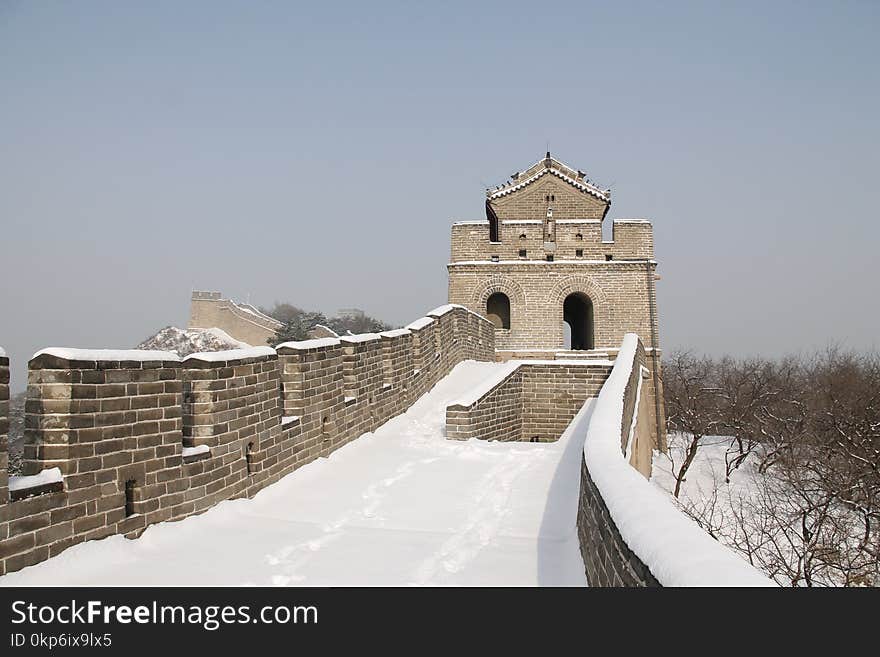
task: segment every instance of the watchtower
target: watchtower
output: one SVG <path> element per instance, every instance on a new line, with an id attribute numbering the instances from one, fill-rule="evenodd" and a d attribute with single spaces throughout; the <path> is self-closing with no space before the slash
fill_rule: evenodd
<path id="1" fill-rule="evenodd" d="M 613 240 L 604 242 L 601 228 L 611 204 L 611 193 L 588 180 L 584 172 L 563 164 L 549 154 L 523 172 L 514 173 L 506 183 L 486 192 L 486 220 L 457 222 L 453 225 L 451 259 L 449 266 L 449 299 L 489 318 L 496 326 L 496 347 L 502 355 L 524 355 L 528 352 L 584 351 L 616 349 L 627 332 L 637 332 L 648 349 L 658 348 L 652 223 L 644 219 L 619 219 L 613 221 Z"/>
<path id="2" fill-rule="evenodd" d="M 460 304 L 494 322 L 497 358 L 599 358 L 615 354 L 627 332 L 636 332 L 644 344 L 650 365 L 658 433 L 663 436 L 659 346 L 652 224 L 646 219 L 614 219 L 611 241 L 603 240 L 602 226 L 611 206 L 611 192 L 594 184 L 583 171 L 563 164 L 549 153 L 523 172 L 515 172 L 504 184 L 486 191 L 486 220 L 453 223 L 451 258 L 449 265 L 449 302 Z"/>

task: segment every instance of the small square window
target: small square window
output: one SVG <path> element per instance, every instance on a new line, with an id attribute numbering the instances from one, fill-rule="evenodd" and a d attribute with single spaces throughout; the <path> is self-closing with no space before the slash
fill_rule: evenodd
<path id="1" fill-rule="evenodd" d="M 526 249 L 520 249 L 519 252 L 519 257 L 522 258 L 526 258 L 527 254 L 527 253 Z"/>
<path id="2" fill-rule="evenodd" d="M 576 249 L 576 257 L 583 257 L 583 249 Z"/>
<path id="3" fill-rule="evenodd" d="M 607 261 L 612 261 L 613 259 L 613 255 L 611 254 L 606 254 L 605 259 Z"/>
<path id="4" fill-rule="evenodd" d="M 491 261 L 494 262 L 499 262 L 499 256 L 497 255 L 492 255 L 491 257 Z"/>
<path id="5" fill-rule="evenodd" d="M 546 259 L 549 262 L 553 262 L 554 260 L 554 256 L 551 254 L 547 254 Z"/>

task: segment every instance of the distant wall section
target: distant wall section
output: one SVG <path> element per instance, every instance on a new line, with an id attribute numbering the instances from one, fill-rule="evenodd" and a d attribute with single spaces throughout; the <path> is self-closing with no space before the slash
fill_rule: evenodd
<path id="1" fill-rule="evenodd" d="M 265 346 L 269 338 L 273 337 L 282 324 L 248 304 L 242 304 L 222 297 L 221 292 L 211 291 L 192 291 L 189 328 L 219 328 L 235 339 L 256 346 Z"/>

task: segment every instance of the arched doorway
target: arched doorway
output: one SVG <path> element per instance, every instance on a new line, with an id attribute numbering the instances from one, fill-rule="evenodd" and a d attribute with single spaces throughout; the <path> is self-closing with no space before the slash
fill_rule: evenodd
<path id="1" fill-rule="evenodd" d="M 506 329 L 510 329 L 510 300 L 506 295 L 500 292 L 496 292 L 489 296 L 486 303 L 486 312 L 487 318 L 494 324 L 496 328 Z"/>
<path id="2" fill-rule="evenodd" d="M 583 293 L 578 292 L 571 294 L 565 298 L 563 305 L 563 331 L 565 343 L 563 347 L 573 350 L 588 350 L 594 348 L 594 328 L 593 305 L 591 299 Z"/>

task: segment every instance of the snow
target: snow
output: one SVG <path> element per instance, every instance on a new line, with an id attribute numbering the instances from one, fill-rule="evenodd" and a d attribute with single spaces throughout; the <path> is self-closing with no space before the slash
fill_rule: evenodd
<path id="1" fill-rule="evenodd" d="M 411 334 L 410 330 L 406 328 L 397 329 L 381 332 L 379 336 L 390 338 L 399 337 Z"/>
<path id="2" fill-rule="evenodd" d="M 70 360 L 99 361 L 136 361 L 140 362 L 151 361 L 170 361 L 179 362 L 180 358 L 176 353 L 165 351 L 128 349 L 128 350 L 69 348 L 51 347 L 38 351 L 33 355 L 32 359 L 42 355 L 50 355 L 55 357 Z"/>
<path id="3" fill-rule="evenodd" d="M 23 476 L 8 476 L 8 489 L 11 491 L 23 490 L 54 483 L 59 483 L 63 481 L 61 470 L 57 467 L 46 469 L 35 475 Z"/>
<path id="4" fill-rule="evenodd" d="M 250 348 L 251 345 L 233 338 L 224 331 L 218 328 L 192 329 L 181 329 L 173 326 L 169 326 L 162 329 L 136 346 L 139 349 L 169 351 L 174 352 L 181 357 L 198 352 L 205 352 L 235 349 Z"/>
<path id="5" fill-rule="evenodd" d="M 405 328 L 411 330 L 418 330 L 426 327 L 433 323 L 435 320 L 434 318 L 425 316 L 414 321 L 406 326 Z"/>
<path id="6" fill-rule="evenodd" d="M 182 447 L 182 457 L 185 458 L 202 454 L 210 454 L 210 447 L 207 445 L 198 445 L 200 446 L 188 447 Z"/>
<path id="7" fill-rule="evenodd" d="M 459 304 L 444 304 L 426 313 L 426 316 L 437 317 L 441 316 L 447 313 L 452 311 L 456 308 L 466 308 Z"/>
<path id="8" fill-rule="evenodd" d="M 188 519 L 151 526 L 135 541 L 117 535 L 71 547 L 52 559 L 0 578 L 1 585 L 294 585 L 317 586 L 348 585 L 585 585 L 585 575 L 575 530 L 582 444 L 569 431 L 556 443 L 449 441 L 444 436 L 446 405 L 497 372 L 502 364 L 465 361 L 404 413 L 331 454 L 295 471 L 250 499 L 229 500 Z M 582 423 L 589 419 L 590 402 L 577 415 Z"/>
<path id="9" fill-rule="evenodd" d="M 211 362 L 241 360 L 245 359 L 276 355 L 276 351 L 270 347 L 252 347 L 245 349 L 237 349 L 221 351 L 207 352 L 199 352 L 188 355 L 184 360 L 197 360 L 205 362 Z"/>
<path id="10" fill-rule="evenodd" d="M 234 338 L 220 328 L 212 327 L 213 328 L 201 329 L 188 329 L 191 331 L 200 331 L 212 335 L 222 342 L 226 342 L 236 347 L 234 348 L 245 349 L 253 346 L 248 343 L 238 340 Z"/>
<path id="11" fill-rule="evenodd" d="M 547 174 L 551 174 L 556 176 L 573 186 L 583 191 L 585 191 L 607 202 L 610 198 L 609 192 L 601 190 L 593 185 L 589 183 L 576 180 L 554 167 L 543 169 L 526 179 L 513 185 L 501 189 L 492 193 L 489 198 L 492 199 L 499 198 L 523 188 Z"/>
<path id="12" fill-rule="evenodd" d="M 285 426 L 299 420 L 301 416 L 292 415 L 294 416 L 283 416 L 281 420 L 281 426 Z"/>
<path id="13" fill-rule="evenodd" d="M 599 491 L 622 538 L 664 586 L 775 586 L 773 582 L 734 553 L 714 540 L 689 518 L 676 508 L 667 496 L 640 475 L 624 458 L 620 448 L 620 434 L 623 411 L 623 397 L 637 349 L 638 337 L 629 332 L 624 338 L 616 363 L 597 400 L 589 424 L 576 427 L 577 433 L 586 432 L 584 458 L 591 477 Z"/>
<path id="14" fill-rule="evenodd" d="M 498 368 L 497 372 L 469 390 L 462 396 L 451 401 L 449 405 L 469 406 L 475 403 L 494 388 L 500 384 L 517 370 L 522 363 L 511 361 Z"/>
<path id="15" fill-rule="evenodd" d="M 467 311 L 468 313 L 485 320 L 486 318 L 479 314 L 472 311 L 466 307 L 460 304 L 445 304 L 434 309 L 426 313 L 426 316 L 437 318 L 457 308 L 461 308 Z M 482 260 L 479 264 L 483 264 Z"/>
<path id="16" fill-rule="evenodd" d="M 601 220 L 593 219 L 560 219 L 555 221 L 558 224 L 602 224 Z"/>
<path id="17" fill-rule="evenodd" d="M 502 225 L 541 225 L 543 222 L 543 220 L 502 220 Z"/>
<path id="18" fill-rule="evenodd" d="M 351 334 L 344 336 L 340 336 L 340 341 L 348 343 L 361 343 L 371 341 L 378 340 L 382 337 L 377 333 L 364 333 L 362 334 Z"/>
<path id="19" fill-rule="evenodd" d="M 282 348 L 286 348 L 300 350 L 304 350 L 337 345 L 340 345 L 340 338 L 319 338 L 310 340 L 286 342 L 276 346 L 276 350 L 280 350 Z"/>
<path id="20" fill-rule="evenodd" d="M 314 326 L 312 330 L 317 329 L 321 329 L 327 331 L 333 335 L 328 337 L 339 337 L 339 334 L 329 327 L 325 325 L 319 323 Z"/>
<path id="21" fill-rule="evenodd" d="M 647 224 L 651 224 L 651 221 L 647 219 L 641 219 L 635 218 L 633 219 L 615 219 L 612 223 L 630 223 Z"/>
<path id="22" fill-rule="evenodd" d="M 469 220 L 467 221 L 457 221 L 453 222 L 452 226 L 461 225 L 488 225 L 488 220 Z"/>

